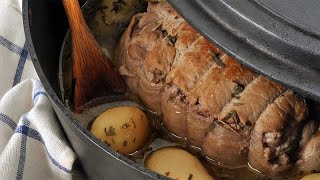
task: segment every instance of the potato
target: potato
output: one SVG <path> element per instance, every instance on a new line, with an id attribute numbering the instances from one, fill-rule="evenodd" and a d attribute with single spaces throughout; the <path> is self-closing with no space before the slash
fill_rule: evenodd
<path id="1" fill-rule="evenodd" d="M 310 174 L 303 177 L 301 180 L 319 180 L 320 178 L 320 173 L 313 173 L 315 174 Z"/>
<path id="2" fill-rule="evenodd" d="M 133 153 L 141 148 L 148 139 L 151 133 L 150 124 L 148 119 L 144 112 L 138 108 L 129 106 L 122 106 L 109 109 L 104 112 L 97 117 L 93 123 L 90 132 L 102 141 L 109 145 L 113 149 L 123 154 L 128 154 Z"/>
<path id="3" fill-rule="evenodd" d="M 194 180 L 198 179 L 203 180 L 210 180 L 214 179 L 208 172 L 197 158 L 188 152 L 182 149 L 174 147 L 166 147 L 155 151 L 148 155 L 144 163 L 146 167 L 158 173 L 169 177 L 174 179 L 185 180 L 190 180 L 190 179 Z"/>

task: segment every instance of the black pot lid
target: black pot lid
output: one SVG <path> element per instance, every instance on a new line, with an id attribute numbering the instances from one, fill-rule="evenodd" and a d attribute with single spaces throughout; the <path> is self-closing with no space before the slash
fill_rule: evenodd
<path id="1" fill-rule="evenodd" d="M 295 91 L 319 101 L 320 101 L 320 0 L 183 0 L 169 0 L 170 3 L 187 21 L 209 40 L 219 47 L 232 57 L 249 67 L 269 77 L 286 85 Z"/>

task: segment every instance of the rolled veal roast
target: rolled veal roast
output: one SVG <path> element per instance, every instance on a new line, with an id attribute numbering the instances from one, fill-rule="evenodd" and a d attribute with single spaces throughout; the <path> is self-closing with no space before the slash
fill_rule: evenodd
<path id="1" fill-rule="evenodd" d="M 200 148 L 210 158 L 228 167 L 237 167 L 245 165 L 249 162 L 252 167 L 264 173 L 278 175 L 293 169 L 305 172 L 320 171 L 319 148 L 320 144 L 319 135 L 315 135 L 318 128 L 318 124 L 315 118 L 310 118 L 306 100 L 292 91 L 273 81 L 248 69 L 224 53 L 208 41 L 195 30 L 166 2 L 160 3 L 149 3 L 147 12 L 138 14 L 133 17 L 129 26 L 123 35 L 116 53 L 116 58 L 119 63 L 119 71 L 125 78 L 130 91 L 142 101 L 146 107 L 155 112 L 163 115 L 163 124 L 169 131 L 178 136 L 185 137 L 189 143 Z"/>

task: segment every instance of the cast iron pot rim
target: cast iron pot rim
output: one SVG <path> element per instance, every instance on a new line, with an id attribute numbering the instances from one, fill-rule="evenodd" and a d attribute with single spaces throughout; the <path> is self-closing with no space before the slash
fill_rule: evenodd
<path id="1" fill-rule="evenodd" d="M 152 171 L 146 168 L 142 165 L 135 162 L 118 153 L 114 151 L 109 147 L 102 143 L 97 138 L 90 134 L 88 130 L 81 125 L 77 120 L 72 111 L 66 108 L 52 88 L 43 72 L 40 64 L 38 60 L 36 52 L 34 48 L 30 30 L 29 14 L 28 7 L 28 0 L 24 0 L 22 6 L 23 24 L 27 47 L 34 66 L 41 82 L 49 96 L 52 100 L 63 113 L 63 114 L 67 116 L 70 121 L 72 126 L 88 139 L 93 145 L 98 147 L 109 155 L 127 165 L 153 178 L 160 179 L 167 179 L 166 177 Z M 66 124 L 70 127 L 69 123 Z"/>

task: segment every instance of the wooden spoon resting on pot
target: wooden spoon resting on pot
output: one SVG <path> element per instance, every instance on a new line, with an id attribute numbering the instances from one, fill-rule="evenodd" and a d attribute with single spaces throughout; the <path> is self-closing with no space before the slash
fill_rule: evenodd
<path id="1" fill-rule="evenodd" d="M 73 75 L 75 79 L 74 98 L 74 107 L 75 111 L 80 111 L 84 104 L 94 99 L 115 93 L 125 91 L 125 84 L 120 75 L 112 67 L 111 63 L 90 31 L 86 23 L 81 10 L 78 0 L 63 0 L 64 7 L 66 11 L 71 31 L 73 56 Z"/>

